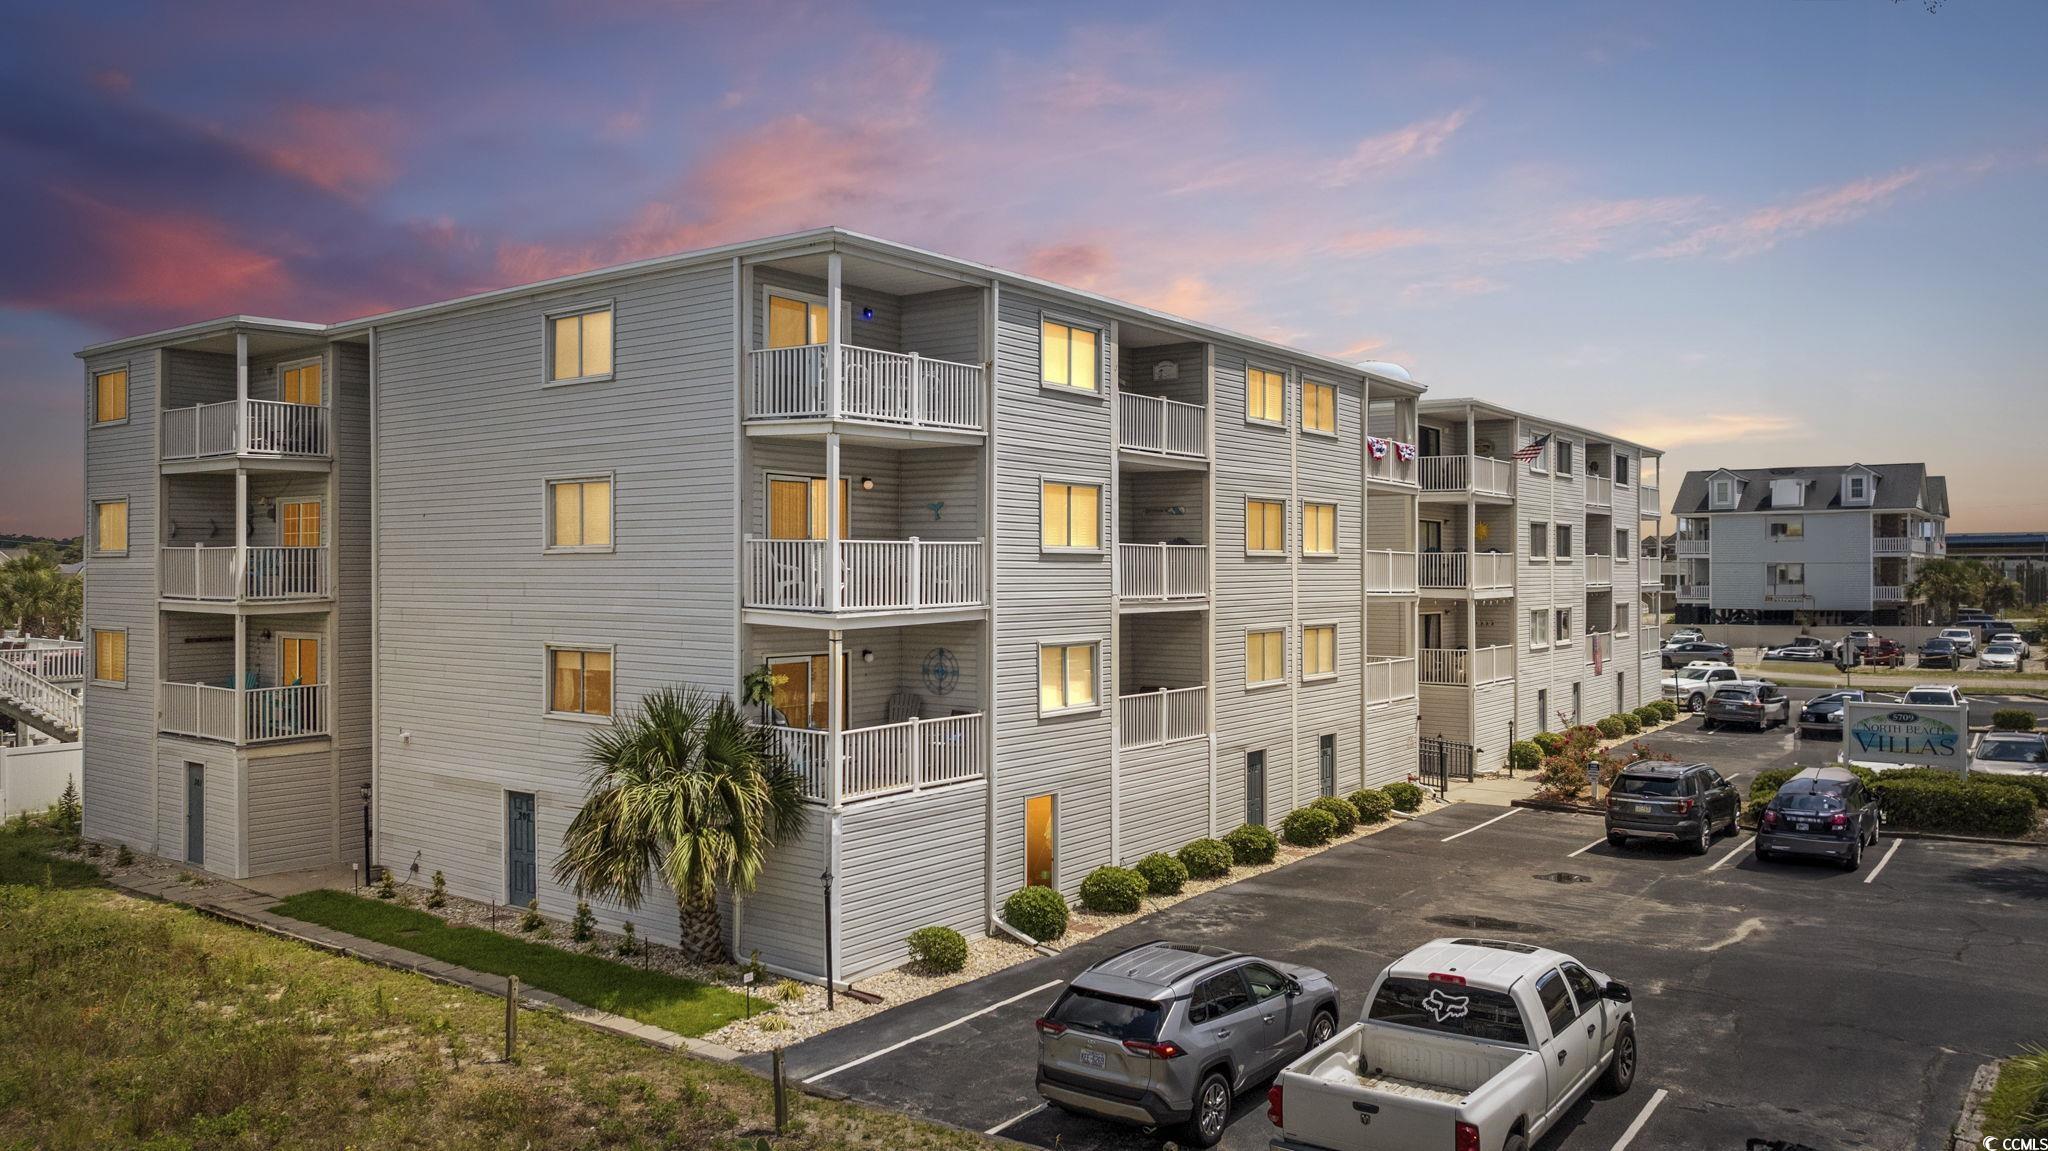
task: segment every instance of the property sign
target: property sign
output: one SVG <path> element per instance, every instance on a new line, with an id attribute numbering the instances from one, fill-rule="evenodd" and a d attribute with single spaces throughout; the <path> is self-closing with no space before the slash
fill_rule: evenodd
<path id="1" fill-rule="evenodd" d="M 1968 763 L 1968 723 L 1966 706 L 1934 705 L 1873 702 L 1849 702 L 1844 705 L 1842 759 L 1855 763 L 1904 766 L 1936 766 L 1962 772 Z"/>

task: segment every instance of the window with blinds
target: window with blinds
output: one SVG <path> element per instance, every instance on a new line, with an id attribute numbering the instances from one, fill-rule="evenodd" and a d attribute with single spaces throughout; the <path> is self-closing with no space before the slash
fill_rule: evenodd
<path id="1" fill-rule="evenodd" d="M 567 382 L 608 377 L 613 371 L 613 309 L 608 306 L 572 314 L 550 318 L 549 382 Z"/>
<path id="2" fill-rule="evenodd" d="M 1286 679 L 1285 656 L 1285 631 L 1280 629 L 1248 631 L 1245 638 L 1246 681 L 1247 686 L 1278 682 Z"/>

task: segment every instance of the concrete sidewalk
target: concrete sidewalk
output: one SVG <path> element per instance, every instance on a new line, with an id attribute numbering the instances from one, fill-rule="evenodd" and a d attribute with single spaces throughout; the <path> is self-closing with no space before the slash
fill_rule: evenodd
<path id="1" fill-rule="evenodd" d="M 1515 800 L 1529 798 L 1537 790 L 1537 786 L 1527 773 L 1510 778 L 1505 772 L 1475 777 L 1471 782 L 1453 782 L 1446 797 L 1449 802 L 1464 802 L 1503 807 L 1511 806 Z"/>

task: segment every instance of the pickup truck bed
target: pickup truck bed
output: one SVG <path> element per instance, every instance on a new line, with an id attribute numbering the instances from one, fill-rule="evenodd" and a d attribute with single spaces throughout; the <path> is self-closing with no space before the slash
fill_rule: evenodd
<path id="1" fill-rule="evenodd" d="M 1287 1097 L 1286 1134 L 1294 1146 L 1387 1151 L 1451 1146 L 1453 1120 L 1487 1085 L 1520 1060 L 1535 1058 L 1527 1051 L 1410 1030 L 1355 1022 L 1282 1073 L 1280 1081 Z M 1370 1123 L 1360 1123 L 1361 1114 L 1371 1114 Z"/>

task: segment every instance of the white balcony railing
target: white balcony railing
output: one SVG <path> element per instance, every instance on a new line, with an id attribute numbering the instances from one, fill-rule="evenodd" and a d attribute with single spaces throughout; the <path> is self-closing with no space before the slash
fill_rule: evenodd
<path id="1" fill-rule="evenodd" d="M 1419 479 L 1422 490 L 1428 492 L 1469 492 L 1482 495 L 1507 496 L 1511 494 L 1514 470 L 1511 462 L 1490 457 L 1473 455 L 1451 455 L 1447 456 L 1424 456 L 1419 461 Z"/>
<path id="2" fill-rule="evenodd" d="M 1710 553 L 1710 540 L 1703 538 L 1689 538 L 1681 537 L 1675 541 L 1675 553 L 1681 557 L 1707 557 Z"/>
<path id="3" fill-rule="evenodd" d="M 1471 650 L 1457 649 L 1424 649 L 1419 652 L 1419 680 L 1422 684 L 1468 686 L 1512 680 L 1515 676 L 1513 648 L 1504 644 Z"/>
<path id="4" fill-rule="evenodd" d="M 903 541 L 839 540 L 841 577 L 837 609 L 843 611 L 919 610 L 981 606 L 983 600 L 982 541 L 924 541 L 914 537 Z M 746 606 L 795 611 L 833 611 L 832 599 L 828 594 L 828 553 L 825 541 L 748 538 L 746 542 Z"/>
<path id="5" fill-rule="evenodd" d="M 1448 589 L 1499 590 L 1513 588 L 1514 558 L 1504 553 L 1424 552 L 1419 557 L 1419 583 L 1422 588 Z"/>
<path id="6" fill-rule="evenodd" d="M 803 778 L 808 799 L 847 802 L 983 777 L 988 757 L 984 715 L 975 714 L 916 720 L 841 731 L 836 755 L 831 734 L 823 730 L 777 726 L 768 729 L 778 741 L 790 766 Z"/>
<path id="7" fill-rule="evenodd" d="M 1639 502 L 1639 510 L 1653 516 L 1661 514 L 1661 494 L 1659 488 L 1653 485 L 1639 485 L 1637 489 Z"/>
<path id="8" fill-rule="evenodd" d="M 1414 594 L 1418 589 L 1418 557 L 1415 551 L 1369 550 L 1364 553 L 1367 592 L 1375 594 Z"/>
<path id="9" fill-rule="evenodd" d="M 160 730 L 167 733 L 234 743 L 254 743 L 327 735 L 329 731 L 327 684 L 307 684 L 240 690 L 203 684 L 162 682 L 160 686 Z M 237 730 L 238 716 L 243 726 Z"/>
<path id="10" fill-rule="evenodd" d="M 1119 746 L 1132 748 L 1205 737 L 1208 733 L 1208 698 L 1206 685 L 1121 695 L 1118 699 Z"/>
<path id="11" fill-rule="evenodd" d="M 1656 585 L 1661 582 L 1662 570 L 1661 559 L 1649 557 L 1641 557 L 1637 563 L 1638 582 L 1644 586 Z"/>
<path id="12" fill-rule="evenodd" d="M 1590 586 L 1599 585 L 1611 585 L 1613 581 L 1614 556 L 1588 553 L 1584 558 L 1585 564 L 1585 583 Z"/>
<path id="13" fill-rule="evenodd" d="M 1366 696 L 1368 704 L 1385 704 L 1413 698 L 1417 695 L 1417 661 L 1415 657 L 1368 659 L 1365 664 L 1366 684 Z"/>
<path id="14" fill-rule="evenodd" d="M 295 456 L 322 457 L 329 455 L 329 410 L 321 405 L 251 399 L 245 402 L 233 400 L 164 410 L 162 416 L 162 455 L 167 461 L 241 455 L 273 457 Z"/>
<path id="15" fill-rule="evenodd" d="M 73 732 L 81 731 L 82 707 L 80 699 L 64 688 L 10 661 L 0 660 L 0 696 Z"/>
<path id="16" fill-rule="evenodd" d="M 1875 536 L 1873 540 L 1873 551 L 1875 555 L 1888 556 L 1907 555 L 1917 541 L 1913 537 L 1903 536 Z"/>
<path id="17" fill-rule="evenodd" d="M 1366 454 L 1366 473 L 1369 480 L 1414 486 L 1417 482 L 1419 458 L 1400 459 L 1401 450 L 1410 446 L 1388 441 L 1383 455 L 1375 458 L 1369 450 Z"/>
<path id="18" fill-rule="evenodd" d="M 983 399 L 984 377 L 982 366 L 848 345 L 841 348 L 842 395 L 836 406 L 829 394 L 828 347 L 822 344 L 752 351 L 748 353 L 747 419 L 759 420 L 836 418 L 976 432 L 984 429 Z"/>
<path id="19" fill-rule="evenodd" d="M 1204 545 L 1125 543 L 1119 545 L 1119 594 L 1126 600 L 1159 601 L 1189 600 L 1205 598 L 1208 590 L 1208 548 Z"/>
<path id="20" fill-rule="evenodd" d="M 1681 580 L 1678 585 L 1676 595 L 1678 601 L 1684 603 L 1705 603 L 1710 601 L 1710 585 L 1706 583 L 1698 583 Z"/>
<path id="21" fill-rule="evenodd" d="M 83 680 L 86 668 L 86 651 L 81 641 L 39 641 L 32 647 L 0 650 L 0 662 L 6 662 L 40 679 L 55 682 L 70 682 Z"/>
<path id="22" fill-rule="evenodd" d="M 244 600 L 278 601 L 325 598 L 329 593 L 327 549 L 323 547 L 250 547 L 242 558 L 235 547 L 180 546 L 160 548 L 162 594 L 165 598 L 225 602 Z"/>
<path id="23" fill-rule="evenodd" d="M 1121 448 L 1153 452 L 1181 458 L 1205 459 L 1207 455 L 1207 408 L 1203 405 L 1120 391 L 1117 395 L 1118 443 Z"/>
<path id="24" fill-rule="evenodd" d="M 1903 586 L 1895 585 L 1874 585 L 1873 590 L 1873 601 L 1877 603 L 1902 603 L 1906 601 L 1906 590 Z"/>
<path id="25" fill-rule="evenodd" d="M 1586 479 L 1586 502 L 1589 507 L 1608 508 L 1612 506 L 1614 495 L 1614 484 L 1610 477 L 1588 475 Z"/>

